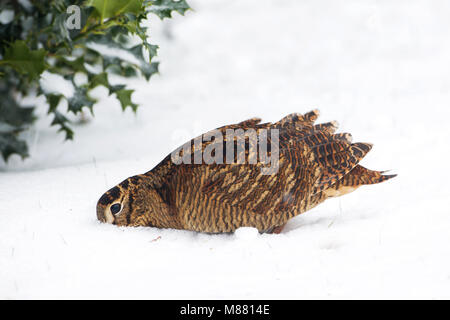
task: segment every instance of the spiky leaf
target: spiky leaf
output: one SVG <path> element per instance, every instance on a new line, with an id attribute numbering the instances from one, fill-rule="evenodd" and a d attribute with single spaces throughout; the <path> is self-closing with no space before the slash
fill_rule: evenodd
<path id="1" fill-rule="evenodd" d="M 28 149 L 25 141 L 18 139 L 17 135 L 12 133 L 0 133 L 0 151 L 4 160 L 7 161 L 12 154 L 19 154 L 23 158 L 28 157 Z"/>
<path id="2" fill-rule="evenodd" d="M 134 91 L 135 90 L 122 89 L 115 92 L 117 98 L 120 102 L 122 109 L 125 110 L 128 106 L 132 108 L 133 111 L 136 111 L 137 107 L 137 105 L 132 102 L 131 97 L 131 96 Z"/>
<path id="3" fill-rule="evenodd" d="M 87 88 L 83 87 L 76 87 L 74 95 L 68 100 L 68 109 L 75 114 L 76 114 L 81 111 L 83 107 L 88 107 L 92 112 L 92 107 L 96 101 L 96 100 L 90 97 L 89 97 Z"/>
<path id="4" fill-rule="evenodd" d="M 51 123 L 52 127 L 54 125 L 59 125 L 60 127 L 61 128 L 57 131 L 61 131 L 65 133 L 65 139 L 68 140 L 72 140 L 74 134 L 72 129 L 67 125 L 70 121 L 61 113 L 55 110 L 53 113 L 54 115 L 53 121 Z"/>
<path id="5" fill-rule="evenodd" d="M 153 0 L 155 1 L 150 1 L 151 5 L 148 10 L 148 11 L 157 15 L 161 19 L 168 18 L 172 18 L 172 12 L 175 11 L 182 15 L 190 8 L 185 0 L 174 1 L 176 0 Z"/>
<path id="6" fill-rule="evenodd" d="M 0 65 L 5 64 L 9 65 L 15 69 L 15 70 L 24 75 L 27 75 L 29 79 L 34 79 L 39 77 L 42 72 L 46 69 L 45 59 L 46 52 L 44 49 L 34 50 L 30 50 L 25 42 L 21 40 L 16 40 L 11 46 L 6 48 L 3 60 L 0 61 Z"/>
<path id="7" fill-rule="evenodd" d="M 90 0 L 87 5 L 94 7 L 96 12 L 100 18 L 102 22 L 106 19 L 127 13 L 139 14 L 142 8 L 143 0 Z"/>

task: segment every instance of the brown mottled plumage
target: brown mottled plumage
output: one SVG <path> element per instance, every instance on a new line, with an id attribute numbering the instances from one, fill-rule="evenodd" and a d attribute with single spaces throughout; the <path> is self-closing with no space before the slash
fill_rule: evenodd
<path id="1" fill-rule="evenodd" d="M 260 119 L 251 119 L 237 124 L 225 126 L 217 129 L 225 136 L 225 129 L 255 129 L 258 133 L 263 129 L 279 129 L 279 171 L 272 175 L 262 175 L 260 169 L 262 164 L 207 164 L 173 164 L 170 154 L 152 170 L 147 173 L 130 177 L 108 191 L 99 200 L 97 206 L 97 216 L 100 221 L 123 226 L 152 226 L 162 228 L 172 228 L 214 233 L 231 232 L 240 227 L 245 226 L 255 227 L 261 232 L 279 232 L 289 219 L 314 207 L 328 198 L 342 195 L 352 191 L 362 185 L 380 183 L 396 175 L 384 175 L 378 171 L 371 171 L 357 164 L 371 150 L 371 144 L 363 143 L 351 143 L 351 135 L 347 133 L 333 134 L 337 128 L 336 122 L 313 125 L 319 113 L 315 110 L 304 115 L 291 114 L 275 123 L 260 123 Z M 203 142 L 202 147 L 203 151 L 210 142 Z M 246 147 L 246 161 L 250 151 Z M 194 144 L 191 139 L 192 149 Z"/>

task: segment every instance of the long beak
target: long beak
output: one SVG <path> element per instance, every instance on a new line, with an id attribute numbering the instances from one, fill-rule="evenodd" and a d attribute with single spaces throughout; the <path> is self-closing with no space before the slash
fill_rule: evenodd
<path id="1" fill-rule="evenodd" d="M 104 223 L 108 223 L 113 224 L 115 219 L 112 213 L 110 212 L 108 207 L 98 203 L 97 206 L 97 216 L 98 220 Z"/>

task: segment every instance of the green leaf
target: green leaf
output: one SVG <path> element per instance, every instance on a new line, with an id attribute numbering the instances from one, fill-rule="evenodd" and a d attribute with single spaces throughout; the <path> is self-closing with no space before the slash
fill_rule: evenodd
<path id="1" fill-rule="evenodd" d="M 155 74 L 159 73 L 159 62 L 154 62 L 156 63 L 149 63 L 151 64 L 146 63 L 142 65 L 140 71 L 141 69 L 142 74 L 146 79 L 147 81 Z"/>
<path id="2" fill-rule="evenodd" d="M 150 44 L 147 40 L 147 34 L 146 32 L 147 28 L 142 27 L 138 26 L 136 29 L 136 34 L 141 38 L 142 42 L 142 44 L 147 51 L 149 55 L 149 61 L 151 62 L 154 56 L 155 57 L 157 55 L 157 51 L 159 48 L 159 46 L 157 45 Z"/>
<path id="3" fill-rule="evenodd" d="M 103 73 L 95 74 L 97 75 L 90 74 L 89 79 L 89 88 L 91 89 L 101 85 L 105 87 L 109 89 L 110 85 L 108 81 L 108 74 L 105 72 L 101 72 Z"/>
<path id="4" fill-rule="evenodd" d="M 100 18 L 102 22 L 106 19 L 117 16 L 121 14 L 130 13 L 138 15 L 142 9 L 143 0 L 90 0 L 87 5 L 94 7 L 96 12 Z"/>
<path id="5" fill-rule="evenodd" d="M 63 59 L 65 65 L 69 67 L 75 71 L 74 73 L 79 72 L 86 72 L 86 69 L 84 63 L 85 63 L 84 58 L 84 56 L 81 56 L 73 60 L 65 59 Z"/>
<path id="6" fill-rule="evenodd" d="M 62 113 L 61 113 L 55 110 L 53 113 L 54 114 L 54 118 L 52 122 L 51 123 L 52 127 L 54 125 L 59 125 L 60 127 L 61 128 L 57 131 L 63 131 L 65 134 L 65 139 L 68 140 L 73 140 L 73 138 L 74 134 L 72 129 L 66 124 L 70 122 Z"/>
<path id="7" fill-rule="evenodd" d="M 68 109 L 75 114 L 76 114 L 81 111 L 83 107 L 88 107 L 91 111 L 92 113 L 92 108 L 96 100 L 88 96 L 88 89 L 84 87 L 76 87 L 74 95 L 69 99 L 68 100 Z"/>
<path id="8" fill-rule="evenodd" d="M 149 63 L 144 59 L 143 52 L 143 47 L 145 47 L 141 44 L 134 47 L 133 47 L 129 50 L 140 62 L 141 64 L 139 68 L 142 74 L 146 79 L 148 81 L 151 77 L 153 75 L 159 72 L 159 62 Z"/>
<path id="9" fill-rule="evenodd" d="M 109 95 L 110 95 L 117 92 L 118 91 L 123 89 L 127 86 L 126 85 L 120 84 L 118 85 L 114 85 L 109 87 Z"/>
<path id="10" fill-rule="evenodd" d="M 25 141 L 18 139 L 16 134 L 8 133 L 0 133 L 0 151 L 4 160 L 8 162 L 8 158 L 13 154 L 17 154 L 24 158 L 28 156 L 28 149 Z"/>
<path id="11" fill-rule="evenodd" d="M 48 114 L 52 113 L 54 116 L 53 120 L 50 125 L 52 126 L 57 125 L 61 126 L 57 132 L 63 131 L 65 134 L 65 140 L 72 140 L 74 134 L 71 128 L 66 124 L 71 122 L 61 113 L 57 111 L 57 107 L 59 103 L 64 96 L 61 94 L 54 94 L 50 93 L 45 95 L 49 106 Z"/>
<path id="12" fill-rule="evenodd" d="M 105 70 L 110 67 L 120 67 L 122 61 L 120 58 L 112 56 L 105 55 L 102 57 L 103 63 L 103 69 Z"/>
<path id="13" fill-rule="evenodd" d="M 149 55 L 149 60 L 152 61 L 152 60 L 156 55 L 157 57 L 157 51 L 159 48 L 159 46 L 157 45 L 153 45 L 149 43 L 146 41 L 144 41 L 143 44 L 147 51 Z"/>
<path id="14" fill-rule="evenodd" d="M 0 117 L 1 121 L 10 125 L 14 127 L 18 131 L 26 127 L 31 124 L 34 120 L 33 112 L 35 108 L 31 107 L 23 107 L 18 104 L 14 99 L 10 92 L 6 93 L 0 92 L 2 99 L 0 106 Z"/>
<path id="15" fill-rule="evenodd" d="M 6 107 L 2 102 L 2 106 L 0 109 L 0 119 L 5 122 L 17 128 L 21 129 L 26 127 L 34 121 L 33 112 L 34 108 L 30 107 L 25 108 L 20 106 L 12 108 Z"/>
<path id="16" fill-rule="evenodd" d="M 15 94 L 20 87 L 18 73 L 10 69 L 5 72 L 5 76 L 0 79 L 0 153 L 4 160 L 7 161 L 11 154 L 18 154 L 23 158 L 29 155 L 26 142 L 19 139 L 18 137 L 21 131 L 26 129 L 31 125 L 35 118 L 33 114 L 34 107 L 23 107 L 19 105 L 15 99 Z"/>
<path id="17" fill-rule="evenodd" d="M 71 43 L 71 39 L 69 31 L 66 26 L 67 14 L 59 14 L 55 19 L 52 30 L 55 35 L 57 36 L 58 40 L 62 40 L 62 41 L 66 40 L 70 43 Z"/>
<path id="18" fill-rule="evenodd" d="M 119 100 L 122 108 L 122 110 L 125 110 L 129 105 L 135 113 L 136 109 L 137 111 L 137 105 L 132 102 L 131 100 L 131 96 L 134 91 L 135 90 L 133 90 L 122 89 L 115 92 L 116 95 L 118 100 Z"/>
<path id="19" fill-rule="evenodd" d="M 143 45 L 141 44 L 139 44 L 129 49 L 129 52 L 134 55 L 137 59 L 142 60 L 144 60 L 143 51 Z"/>
<path id="20" fill-rule="evenodd" d="M 138 75 L 135 67 L 130 65 L 126 65 L 122 70 L 121 75 L 127 78 L 132 77 L 136 77 Z"/>
<path id="21" fill-rule="evenodd" d="M 12 45 L 5 50 L 4 59 L 0 61 L 0 65 L 5 64 L 9 65 L 17 71 L 22 74 L 27 75 L 29 79 L 34 79 L 39 77 L 42 72 L 46 69 L 45 58 L 46 52 L 44 49 L 34 50 L 30 50 L 25 42 L 21 40 L 16 40 Z"/>
<path id="22" fill-rule="evenodd" d="M 153 1 L 150 1 L 151 5 L 147 11 L 155 14 L 161 19 L 168 18 L 172 18 L 172 11 L 175 11 L 182 15 L 190 8 L 186 1 L 184 0 L 177 1 L 173 0 L 157 0 Z"/>
<path id="23" fill-rule="evenodd" d="M 54 66 L 51 66 L 48 70 L 49 72 L 54 73 L 60 75 L 69 80 L 71 80 L 75 74 L 75 73 L 79 72 L 83 73 L 87 73 L 87 70 L 85 66 L 85 56 L 81 56 L 75 59 L 62 58 L 58 59 Z"/>
<path id="24" fill-rule="evenodd" d="M 63 95 L 59 94 L 46 94 L 46 98 L 48 105 L 49 103 L 49 108 L 48 113 L 54 112 L 56 109 Z"/>

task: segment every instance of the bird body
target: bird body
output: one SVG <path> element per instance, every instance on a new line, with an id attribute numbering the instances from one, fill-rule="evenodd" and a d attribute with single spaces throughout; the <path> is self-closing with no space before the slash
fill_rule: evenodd
<path id="1" fill-rule="evenodd" d="M 102 195 L 97 204 L 97 216 L 100 221 L 129 226 L 148 226 L 181 229 L 212 233 L 231 232 L 240 227 L 255 227 L 261 232 L 280 232 L 288 220 L 314 207 L 330 197 L 336 197 L 353 191 L 362 185 L 380 183 L 395 176 L 367 169 L 357 164 L 371 149 L 371 143 L 351 143 L 351 134 L 345 133 L 334 134 L 338 124 L 334 122 L 314 125 L 319 113 L 316 109 L 305 114 L 291 114 L 275 123 L 262 123 L 256 118 L 219 128 L 202 136 L 208 139 L 195 138 L 178 149 L 178 160 L 183 158 L 185 162 L 179 163 L 172 152 L 151 171 L 128 178 Z M 263 172 L 270 164 L 266 161 L 254 162 L 264 153 L 269 159 L 277 155 L 276 171 L 269 174 Z M 242 130 L 250 133 L 241 146 L 245 146 L 243 153 L 239 153 L 239 141 L 237 137 L 227 135 L 231 130 Z M 207 152 L 217 161 L 213 162 L 196 155 Z M 251 133 L 256 133 L 256 143 L 252 144 Z M 264 141 L 263 137 L 267 138 L 266 150 L 261 149 Z M 217 151 L 219 146 L 227 151 L 222 154 Z M 267 133 L 277 132 L 275 136 Z M 228 157 L 231 149 L 233 156 Z M 210 138 L 215 133 L 215 139 Z"/>

